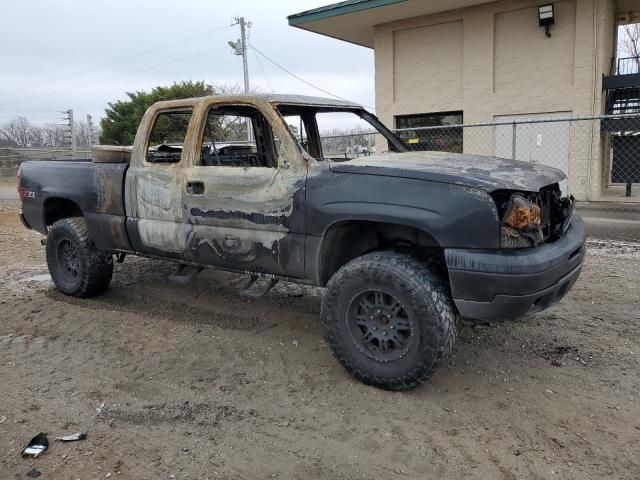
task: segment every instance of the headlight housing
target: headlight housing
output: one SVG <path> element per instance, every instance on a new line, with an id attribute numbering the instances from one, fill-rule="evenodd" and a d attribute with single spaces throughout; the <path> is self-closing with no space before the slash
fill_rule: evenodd
<path id="1" fill-rule="evenodd" d="M 518 195 L 513 195 L 509 204 L 507 207 L 503 221 L 507 226 L 518 230 L 526 228 L 539 226 L 541 222 L 541 211 L 539 206 L 528 200 Z"/>
<path id="2" fill-rule="evenodd" d="M 516 193 L 512 195 L 506 205 L 502 219 L 500 244 L 502 248 L 522 248 L 534 246 L 544 241 L 541 225 L 541 209 L 534 198 L 526 198 L 521 194 Z"/>
<path id="3" fill-rule="evenodd" d="M 500 248 L 523 248 L 532 247 L 545 242 L 554 242 L 565 234 L 569 227 L 575 205 L 575 200 L 573 196 L 563 197 L 559 185 L 556 183 L 542 188 L 537 192 L 502 190 L 493 191 L 491 195 L 495 202 L 500 223 Z"/>

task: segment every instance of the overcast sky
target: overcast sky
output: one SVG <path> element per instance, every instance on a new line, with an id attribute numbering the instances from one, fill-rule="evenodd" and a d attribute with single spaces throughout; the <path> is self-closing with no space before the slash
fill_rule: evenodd
<path id="1" fill-rule="evenodd" d="M 338 95 L 366 105 L 374 105 L 374 70 L 372 50 L 289 27 L 285 16 L 333 2 L 314 0 L 283 0 L 275 1 L 241 0 L 226 1 L 214 0 L 112 0 L 99 2 L 84 0 L 25 0 L 3 2 L 0 26 L 0 122 L 20 114 L 35 122 L 44 122 L 57 115 L 53 111 L 73 108 L 77 119 L 89 114 L 99 118 L 108 102 L 126 98 L 124 93 L 189 79 L 202 80 L 216 84 L 242 83 L 242 58 L 231 54 L 226 42 L 239 38 L 239 27 L 228 27 L 236 16 L 243 16 L 252 23 L 249 42 L 273 60 L 310 82 Z M 292 77 L 250 51 L 249 66 L 251 84 L 265 92 L 324 95 Z M 165 48 L 161 47 L 216 29 L 223 29 Z M 158 50 L 142 55 L 137 55 L 152 49 Z"/>

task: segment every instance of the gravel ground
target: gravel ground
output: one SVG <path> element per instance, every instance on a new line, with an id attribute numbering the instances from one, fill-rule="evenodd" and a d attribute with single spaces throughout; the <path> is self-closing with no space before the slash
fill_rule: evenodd
<path id="1" fill-rule="evenodd" d="M 264 299 L 252 300 L 240 296 L 244 277 L 208 270 L 183 287 L 167 282 L 171 265 L 132 257 L 117 266 L 110 291 L 95 299 L 81 300 L 64 297 L 50 283 L 38 234 L 21 228 L 13 203 L 0 208 L 0 373 L 0 478 L 23 478 L 34 466 L 45 478 L 228 479 L 295 478 L 333 479 L 450 478 L 495 479 L 564 478 L 571 479 L 640 478 L 640 287 L 640 248 L 598 242 L 591 245 L 581 279 L 562 303 L 547 311 L 519 321 L 483 325 L 461 324 L 458 346 L 448 362 L 427 384 L 409 393 L 389 393 L 356 383 L 334 360 L 324 344 L 319 319 L 321 290 L 279 283 Z M 20 458 L 21 449 L 37 432 L 49 432 L 50 451 L 33 461 Z M 87 440 L 70 443 L 53 442 L 54 436 L 87 431 Z"/>

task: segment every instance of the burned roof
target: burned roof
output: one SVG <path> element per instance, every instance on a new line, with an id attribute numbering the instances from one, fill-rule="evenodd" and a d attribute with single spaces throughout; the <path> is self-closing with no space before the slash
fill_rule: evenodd
<path id="1" fill-rule="evenodd" d="M 261 96 L 271 103 L 278 104 L 306 105 L 325 106 L 331 106 L 353 108 L 362 108 L 362 106 L 356 103 L 349 101 L 332 98 L 311 96 L 292 94 L 268 94 L 268 95 Z"/>
<path id="2" fill-rule="evenodd" d="M 197 103 L 206 102 L 215 99 L 216 103 L 221 102 L 227 102 L 232 103 L 246 101 L 265 101 L 277 105 L 306 105 L 322 107 L 352 108 L 359 109 L 364 108 L 356 103 L 339 99 L 292 94 L 235 94 L 233 95 L 218 95 L 157 102 L 157 106 L 168 107 L 184 107 L 194 105 Z"/>

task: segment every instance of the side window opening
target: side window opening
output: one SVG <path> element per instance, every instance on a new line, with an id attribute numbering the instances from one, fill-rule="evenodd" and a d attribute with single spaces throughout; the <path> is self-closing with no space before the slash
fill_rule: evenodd
<path id="1" fill-rule="evenodd" d="M 200 159 L 200 166 L 253 167 L 274 168 L 277 164 L 275 153 L 273 135 L 269 124 L 265 117 L 254 108 L 243 106 L 225 106 L 221 107 L 213 107 L 209 110 L 205 123 Z"/>
<path id="2" fill-rule="evenodd" d="M 159 112 L 150 133 L 146 155 L 146 161 L 150 163 L 179 163 L 181 160 L 183 148 L 192 114 L 191 110 L 173 111 Z"/>
<path id="3" fill-rule="evenodd" d="M 355 113 L 346 111 L 321 111 L 316 114 L 316 120 L 320 136 L 322 151 L 322 158 L 326 160 L 342 161 L 370 155 L 375 152 L 375 136 L 377 132 L 370 123 Z"/>
<path id="4" fill-rule="evenodd" d="M 376 153 L 376 147 L 380 148 L 383 154 L 387 151 L 402 152 L 407 150 L 398 137 L 386 127 L 373 115 L 360 108 L 346 108 L 327 106 L 284 104 L 277 106 L 278 111 L 299 145 L 313 158 L 319 161 L 347 161 L 358 157 L 371 155 Z"/>
<path id="5" fill-rule="evenodd" d="M 283 115 L 285 122 L 293 135 L 303 149 L 309 154 L 309 137 L 305 126 L 301 116 L 296 114 L 289 114 L 287 115 Z"/>

